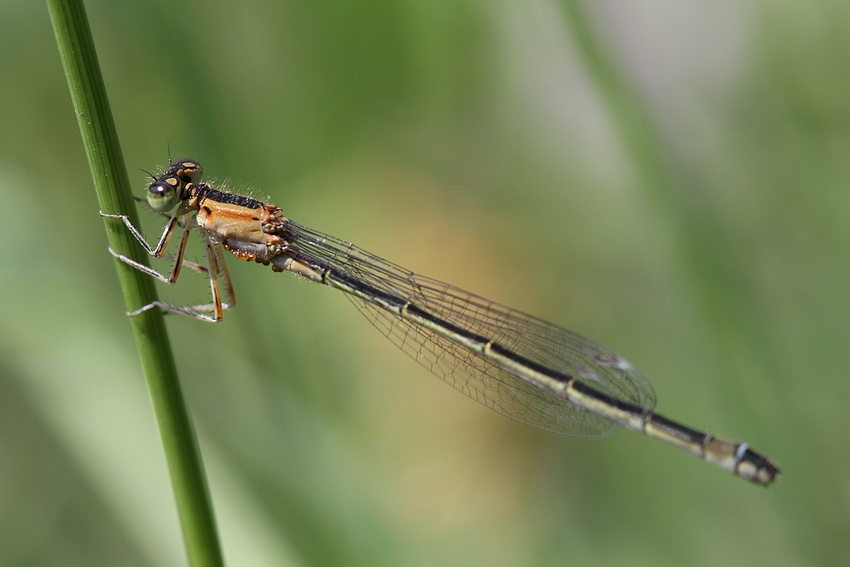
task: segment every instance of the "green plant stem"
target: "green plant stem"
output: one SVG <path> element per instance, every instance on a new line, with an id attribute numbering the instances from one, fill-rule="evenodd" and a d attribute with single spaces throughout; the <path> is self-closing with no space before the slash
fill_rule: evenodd
<path id="1" fill-rule="evenodd" d="M 141 362 L 155 411 L 174 490 L 181 524 L 190 562 L 195 567 L 222 566 L 223 562 L 205 477 L 194 433 L 179 384 L 174 360 L 162 315 L 158 310 L 150 310 L 130 320 Z M 81 0 L 47 0 L 56 38 L 82 136 L 101 210 L 129 214 L 132 221 L 137 222 L 135 208 L 125 167 L 84 7 Z M 155 300 L 156 296 L 152 278 L 117 260 L 116 265 L 127 309 L 134 310 Z M 121 222 L 105 219 L 111 249 L 147 264 L 147 256 Z"/>

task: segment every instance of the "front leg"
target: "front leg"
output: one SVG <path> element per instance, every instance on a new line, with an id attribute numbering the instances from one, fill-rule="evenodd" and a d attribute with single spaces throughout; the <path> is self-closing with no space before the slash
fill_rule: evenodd
<path id="1" fill-rule="evenodd" d="M 169 220 L 164 229 L 158 244 L 155 248 L 148 244 L 141 232 L 135 227 L 127 215 L 121 214 L 112 214 L 101 211 L 99 213 L 102 217 L 122 220 L 125 225 L 133 236 L 145 249 L 148 253 L 157 258 L 161 257 L 173 233 L 178 221 L 177 215 L 170 216 Z"/>

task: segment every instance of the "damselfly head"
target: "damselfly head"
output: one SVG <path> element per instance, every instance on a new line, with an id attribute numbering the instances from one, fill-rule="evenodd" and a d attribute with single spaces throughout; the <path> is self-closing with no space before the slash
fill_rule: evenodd
<path id="1" fill-rule="evenodd" d="M 147 200 L 152 209 L 158 212 L 170 211 L 179 201 L 184 199 L 189 188 L 201 178 L 202 168 L 196 161 L 189 159 L 183 159 L 175 162 L 158 178 L 148 187 Z"/>

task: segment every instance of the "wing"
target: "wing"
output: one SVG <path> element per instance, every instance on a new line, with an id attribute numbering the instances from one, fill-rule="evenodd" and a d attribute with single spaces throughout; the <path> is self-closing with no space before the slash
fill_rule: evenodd
<path id="1" fill-rule="evenodd" d="M 650 409 L 655 406 L 655 394 L 648 380 L 622 357 L 589 339 L 533 316 L 502 305 L 443 282 L 414 273 L 344 241 L 287 220 L 285 237 L 291 244 L 291 250 L 326 268 L 410 303 L 447 322 L 493 341 L 528 360 L 564 375 L 574 377 L 618 399 Z M 535 427 L 561 434 L 590 437 L 606 435 L 618 427 L 606 419 L 577 407 L 567 400 L 500 367 L 450 339 L 409 321 L 375 303 L 350 294 L 350 299 L 375 327 L 412 358 L 459 391 L 508 417 Z"/>

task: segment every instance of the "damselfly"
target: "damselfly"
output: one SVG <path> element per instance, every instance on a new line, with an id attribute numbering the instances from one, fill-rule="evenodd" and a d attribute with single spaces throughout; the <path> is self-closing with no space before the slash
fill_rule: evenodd
<path id="1" fill-rule="evenodd" d="M 200 183 L 202 170 L 197 161 L 186 159 L 175 162 L 148 187 L 147 201 L 154 210 L 170 218 L 156 247 L 150 246 L 126 215 L 100 213 L 106 217 L 120 219 L 151 256 L 162 257 L 177 226 L 183 229 L 171 272 L 167 276 L 109 249 L 116 258 L 170 285 L 176 282 L 183 264 L 209 273 L 213 302 L 188 308 L 158 301 L 129 313 L 132 317 L 155 307 L 215 323 L 222 319 L 223 311 L 236 303 L 221 247 L 242 259 L 268 265 L 275 271 L 289 271 L 307 279 L 343 291 L 382 333 L 411 357 L 458 390 L 502 414 L 535 427 L 560 434 L 591 437 L 603 436 L 621 426 L 670 444 L 755 483 L 768 486 L 781 471 L 772 460 L 743 443 L 732 442 L 693 429 L 654 413 L 655 394 L 648 380 L 626 360 L 606 348 L 568 330 L 448 284 L 409 271 L 342 240 L 291 221 L 276 206 Z M 208 265 L 205 269 L 183 260 L 189 232 L 196 227 L 202 235 Z"/>

